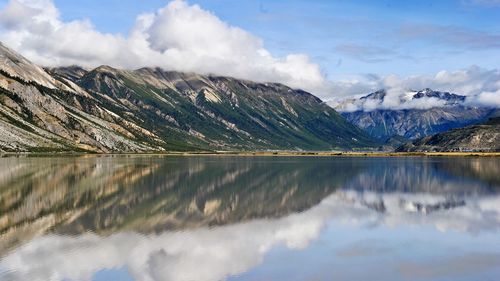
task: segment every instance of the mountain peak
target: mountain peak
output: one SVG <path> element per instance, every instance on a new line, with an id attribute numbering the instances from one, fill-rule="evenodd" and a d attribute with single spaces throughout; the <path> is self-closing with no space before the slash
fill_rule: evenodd
<path id="1" fill-rule="evenodd" d="M 149 73 L 154 72 L 152 73 L 157 72 L 164 72 L 162 68 L 158 67 L 143 67 L 138 69 L 135 71 L 140 72 L 144 72 L 148 73 L 149 71 Z"/>
<path id="2" fill-rule="evenodd" d="M 88 70 L 84 68 L 77 65 L 70 65 L 72 66 L 55 67 L 49 68 L 45 68 L 46 71 L 50 74 L 61 77 L 66 78 L 74 82 L 75 82 L 89 72 Z"/>
<path id="3" fill-rule="evenodd" d="M 41 67 L 32 63 L 24 57 L 4 45 L 0 41 L 0 70 L 13 77 L 17 77 L 23 80 L 30 82 L 34 82 L 48 88 L 57 88 L 56 80 L 52 77 Z"/>
<path id="4" fill-rule="evenodd" d="M 362 100 L 370 99 L 383 100 L 387 94 L 385 89 L 381 89 L 379 90 L 378 90 L 365 96 L 360 98 Z"/>
<path id="5" fill-rule="evenodd" d="M 429 98 L 437 98 L 443 100 L 447 102 L 447 104 L 452 103 L 452 104 L 464 102 L 466 97 L 462 95 L 460 95 L 454 94 L 449 92 L 435 91 L 429 88 L 426 88 L 422 90 L 413 95 L 413 99 L 418 99 L 426 97 Z"/>
<path id="6" fill-rule="evenodd" d="M 92 71 L 98 72 L 107 73 L 116 73 L 118 70 L 108 65 L 101 65 L 99 66 Z"/>

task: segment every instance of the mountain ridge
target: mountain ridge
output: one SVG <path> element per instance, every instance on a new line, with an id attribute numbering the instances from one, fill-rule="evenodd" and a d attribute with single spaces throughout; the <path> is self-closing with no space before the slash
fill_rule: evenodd
<path id="1" fill-rule="evenodd" d="M 0 144 L 0 149 L 7 151 L 80 151 L 103 152 L 145 152 L 211 150 L 321 150 L 371 149 L 379 144 L 360 129 L 350 124 L 333 109 L 312 94 L 277 83 L 260 83 L 228 77 L 166 71 L 159 68 L 142 68 L 134 70 L 125 70 L 104 66 L 89 70 L 76 66 L 43 69 L 3 45 L 0 54 L 11 65 L 18 61 L 23 64 L 0 68 L 0 125 L 3 130 L 3 140 Z"/>

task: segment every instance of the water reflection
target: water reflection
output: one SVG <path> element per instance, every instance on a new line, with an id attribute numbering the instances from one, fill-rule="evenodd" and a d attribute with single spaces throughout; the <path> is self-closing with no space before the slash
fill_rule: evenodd
<path id="1" fill-rule="evenodd" d="M 334 272 L 340 280 L 366 279 L 354 267 L 361 266 L 372 269 L 380 278 L 401 279 L 420 278 L 442 280 L 448 278 L 459 280 L 449 268 L 469 268 L 461 277 L 489 277 L 499 273 L 500 249 L 497 236 L 500 225 L 500 183 L 495 174 L 500 171 L 500 159 L 486 158 L 253 158 L 188 157 L 114 157 L 34 158 L 0 158 L 0 280 L 103 280 L 128 278 L 132 280 L 295 280 L 331 280 Z M 317 262 L 309 266 L 310 272 L 299 270 L 300 266 L 309 263 L 311 258 Z M 282 258 L 296 255 L 296 261 Z M 426 252 L 428 243 L 436 244 Z M 437 256 L 442 264 L 433 261 Z"/>

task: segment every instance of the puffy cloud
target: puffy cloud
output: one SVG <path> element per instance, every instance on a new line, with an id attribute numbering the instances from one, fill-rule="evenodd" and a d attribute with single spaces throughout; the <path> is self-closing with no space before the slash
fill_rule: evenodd
<path id="1" fill-rule="evenodd" d="M 124 68 L 138 68 L 146 66 L 159 66 L 166 69 L 207 74 L 218 74 L 259 81 L 281 82 L 294 87 L 299 87 L 320 94 L 326 90 L 325 80 L 318 65 L 312 63 L 305 54 L 291 54 L 281 58 L 274 57 L 265 49 L 261 39 L 240 28 L 228 25 L 213 14 L 197 5 L 191 5 L 181 0 L 175 0 L 154 13 L 141 14 L 137 17 L 133 27 L 127 36 L 98 32 L 89 20 L 62 21 L 58 10 L 51 0 L 11 0 L 0 12 L 0 40 L 37 63 L 48 66 L 68 65 L 75 64 L 87 67 L 94 67 L 104 64 Z"/>
<path id="2" fill-rule="evenodd" d="M 471 96 L 467 102 L 484 105 L 499 106 L 498 94 L 500 77 L 498 69 L 488 70 L 477 67 L 456 71 L 443 71 L 433 75 L 402 77 L 396 76 L 378 77 L 374 76 L 356 77 L 347 81 L 327 81 L 318 65 L 311 62 L 308 56 L 303 54 L 290 54 L 283 57 L 275 57 L 266 49 L 261 39 L 240 28 L 229 25 L 210 12 L 197 5 L 193 5 L 181 0 L 175 0 L 153 13 L 146 13 L 138 15 L 128 35 L 104 33 L 97 30 L 89 20 L 63 21 L 52 0 L 10 0 L 0 11 L 0 41 L 37 63 L 45 66 L 78 65 L 90 68 L 105 64 L 115 67 L 132 69 L 147 66 L 158 66 L 168 70 L 224 75 L 263 82 L 281 82 L 292 87 L 305 89 L 327 100 L 334 105 L 339 103 L 339 97 L 362 95 L 380 89 L 388 89 L 388 100 L 381 105 L 367 103 L 361 106 L 354 104 L 346 105 L 344 108 L 372 110 L 376 108 L 425 108 L 443 105 L 440 101 L 426 99 L 402 104 L 399 99 L 409 91 L 429 88 Z M 378 61 L 392 54 L 392 50 L 374 46 L 365 46 L 354 44 L 340 44 L 335 51 L 367 61 Z M 498 37 L 473 40 L 467 37 L 466 42 L 489 42 L 496 45 Z M 419 28 L 418 32 L 433 35 L 433 29 Z M 465 32 L 455 32 L 454 40 Z"/>
<path id="3" fill-rule="evenodd" d="M 469 99 L 470 103 L 480 105 L 486 105 L 493 106 L 499 108 L 500 108 L 500 88 L 499 90 L 498 90 L 494 92 L 485 91 L 487 92 L 482 92 L 479 94 L 470 98 Z"/>
<path id="4" fill-rule="evenodd" d="M 343 111 L 354 111 L 359 110 L 372 111 L 378 109 L 426 109 L 434 107 L 442 107 L 447 105 L 446 101 L 438 98 L 429 98 L 411 99 L 412 95 L 417 91 L 426 88 L 430 88 L 434 90 L 449 92 L 466 96 L 465 104 L 472 105 L 494 107 L 500 107 L 500 69 L 486 69 L 475 66 L 471 66 L 470 68 L 456 71 L 441 71 L 434 75 L 420 75 L 405 77 L 400 77 L 396 75 L 389 75 L 385 77 L 370 76 L 369 78 L 361 77 L 356 80 L 345 82 L 337 83 L 338 88 L 337 93 L 341 93 L 342 97 L 332 99 L 329 104 Z M 375 100 L 359 100 L 358 98 L 379 89 L 385 89 L 387 93 L 383 101 Z M 361 88 L 365 90 L 363 93 L 360 92 Z"/>

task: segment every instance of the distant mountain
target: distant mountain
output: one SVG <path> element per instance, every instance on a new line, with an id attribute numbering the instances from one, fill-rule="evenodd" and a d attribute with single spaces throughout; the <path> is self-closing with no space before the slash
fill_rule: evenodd
<path id="1" fill-rule="evenodd" d="M 469 126 L 462 128 L 452 130 L 419 139 L 410 144 L 406 144 L 398 148 L 397 151 L 408 151 L 412 152 L 429 151 L 469 151 L 500 152 L 500 117 L 495 117 L 482 124 Z"/>
<path id="2" fill-rule="evenodd" d="M 431 98 L 435 98 L 446 101 L 447 106 L 448 105 L 455 105 L 459 103 L 464 102 L 466 97 L 464 96 L 451 93 L 447 92 L 435 91 L 429 88 L 426 88 L 425 90 L 419 91 L 413 95 L 412 99 Z"/>
<path id="3" fill-rule="evenodd" d="M 6 151 L 71 151 L 126 152 L 206 150 L 252 150 L 275 149 L 299 150 L 364 149 L 376 146 L 377 142 L 361 130 L 348 122 L 333 109 L 312 94 L 275 83 L 258 83 L 226 77 L 167 71 L 156 68 L 144 68 L 137 70 L 119 70 L 105 65 L 92 70 L 86 70 L 77 66 L 42 69 L 0 43 L 0 149 Z"/>
<path id="4" fill-rule="evenodd" d="M 405 93 L 398 97 L 397 106 L 393 108 L 383 106 L 387 98 L 387 93 L 384 89 L 357 99 L 347 99 L 334 106 L 349 122 L 362 128 L 372 136 L 384 141 L 402 137 L 411 140 L 446 131 L 450 129 L 462 127 L 486 120 L 495 110 L 491 108 L 471 106 L 464 103 L 466 97 L 448 92 L 435 91 L 428 88 L 420 91 Z"/>

